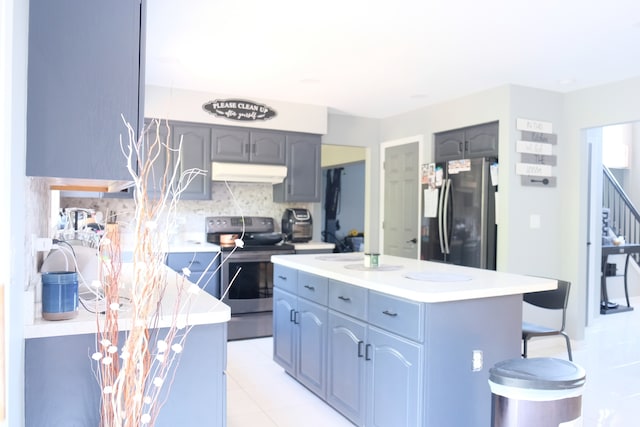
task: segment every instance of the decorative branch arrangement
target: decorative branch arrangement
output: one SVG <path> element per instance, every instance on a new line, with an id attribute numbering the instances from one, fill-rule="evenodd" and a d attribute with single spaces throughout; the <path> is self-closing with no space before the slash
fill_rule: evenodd
<path id="1" fill-rule="evenodd" d="M 91 356 L 97 365 L 95 371 L 102 393 L 100 413 L 102 427 L 129 426 L 153 426 L 163 403 L 167 398 L 180 353 L 189 330 L 188 321 L 190 303 L 201 291 L 197 284 L 191 284 L 187 279 L 190 273 L 187 268 L 171 293 L 178 293 L 173 307 L 162 306 L 163 297 L 169 286 L 165 261 L 169 236 L 176 220 L 176 208 L 181 194 L 193 179 L 205 172 L 198 169 L 191 169 L 180 172 L 180 148 L 172 149 L 170 145 L 170 129 L 168 124 L 154 119 L 137 139 L 134 129 L 125 121 L 128 131 L 128 144 L 121 144 L 134 185 L 135 210 L 134 221 L 134 242 L 132 272 L 123 273 L 117 224 L 108 224 L 105 234 L 100 243 L 100 274 L 105 302 L 104 313 L 97 314 L 96 350 Z M 165 141 L 161 136 L 163 127 L 166 131 Z M 160 318 L 164 319 L 163 328 L 159 327 Z M 131 282 L 122 283 L 126 276 Z M 119 318 L 126 311 L 126 319 Z M 122 328 L 125 321 L 128 327 Z"/>

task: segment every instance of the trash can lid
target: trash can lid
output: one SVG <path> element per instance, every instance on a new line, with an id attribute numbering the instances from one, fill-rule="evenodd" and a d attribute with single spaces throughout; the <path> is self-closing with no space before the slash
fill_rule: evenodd
<path id="1" fill-rule="evenodd" d="M 520 388 L 548 390 L 559 390 L 577 388 L 583 386 L 586 380 L 585 370 L 581 367 L 569 361 L 555 358 L 518 358 L 500 362 L 490 369 L 490 381 L 499 384 Z"/>

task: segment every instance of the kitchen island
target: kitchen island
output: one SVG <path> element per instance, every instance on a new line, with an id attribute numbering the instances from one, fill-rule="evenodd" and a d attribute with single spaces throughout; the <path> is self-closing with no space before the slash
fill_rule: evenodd
<path id="1" fill-rule="evenodd" d="M 99 426 L 100 391 L 96 375 L 95 361 L 90 358 L 96 350 L 96 338 L 97 324 L 102 318 L 82 308 L 74 319 L 59 321 L 45 321 L 38 312 L 33 324 L 25 325 L 25 426 Z M 192 297 L 190 308 L 177 319 L 190 327 L 184 344 L 184 350 L 174 364 L 175 374 L 170 389 L 170 395 L 160 410 L 156 426 L 199 425 L 205 420 L 208 426 L 226 426 L 226 359 L 227 323 L 230 318 L 230 308 L 205 292 L 200 292 Z M 178 281 L 183 280 L 180 275 L 167 268 L 167 288 L 162 303 L 161 313 L 170 313 L 175 301 Z M 164 336 L 172 321 L 171 316 L 161 316 L 151 335 Z M 125 300 L 119 324 L 121 342 L 130 326 Z M 131 265 L 124 265 L 122 275 L 125 285 L 130 274 Z"/>
<path id="2" fill-rule="evenodd" d="M 554 280 L 381 255 L 379 267 L 365 267 L 362 254 L 347 253 L 324 255 L 274 255 L 274 360 L 296 379 L 354 423 L 361 426 L 490 426 L 491 412 L 491 394 L 488 383 L 490 368 L 499 361 L 519 357 L 521 352 L 522 293 L 555 289 L 558 283 Z"/>

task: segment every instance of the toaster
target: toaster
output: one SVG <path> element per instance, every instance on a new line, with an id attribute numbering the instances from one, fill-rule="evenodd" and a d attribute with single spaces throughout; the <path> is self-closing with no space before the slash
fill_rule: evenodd
<path id="1" fill-rule="evenodd" d="M 282 221 L 282 233 L 286 235 L 286 239 L 287 241 L 296 243 L 307 242 L 312 239 L 312 218 L 308 209 L 298 208 L 287 208 L 283 214 Z"/>

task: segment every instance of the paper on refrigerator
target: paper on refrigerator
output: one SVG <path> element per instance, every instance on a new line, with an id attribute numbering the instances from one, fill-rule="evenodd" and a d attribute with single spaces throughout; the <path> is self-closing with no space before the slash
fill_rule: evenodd
<path id="1" fill-rule="evenodd" d="M 438 200 L 438 188 L 426 187 L 423 191 L 423 216 L 426 218 L 434 218 L 437 216 Z"/>

